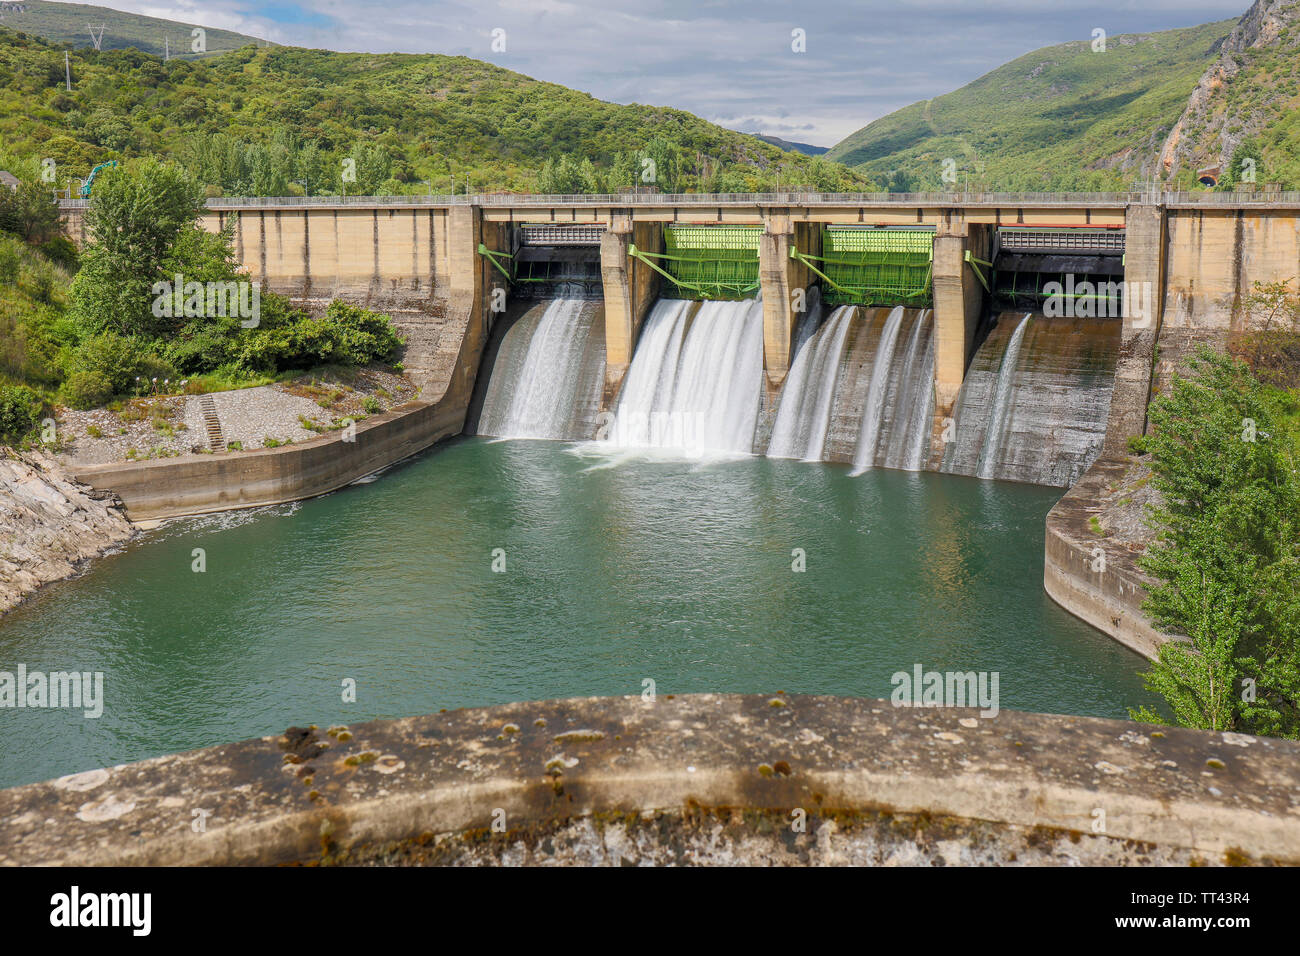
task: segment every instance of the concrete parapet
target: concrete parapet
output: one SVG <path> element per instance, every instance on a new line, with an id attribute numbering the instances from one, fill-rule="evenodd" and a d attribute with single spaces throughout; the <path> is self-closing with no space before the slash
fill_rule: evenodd
<path id="1" fill-rule="evenodd" d="M 291 728 L 284 734 L 84 773 L 0 792 L 0 864 L 193 865 L 376 863 L 737 863 L 784 864 L 1124 863 L 1135 864 L 1300 863 L 1300 743 L 1099 719 L 1006 712 L 985 720 L 968 709 L 906 709 L 868 698 L 708 695 L 595 698 L 515 704 L 338 728 Z M 202 833 L 192 827 L 194 808 L 209 810 Z"/>

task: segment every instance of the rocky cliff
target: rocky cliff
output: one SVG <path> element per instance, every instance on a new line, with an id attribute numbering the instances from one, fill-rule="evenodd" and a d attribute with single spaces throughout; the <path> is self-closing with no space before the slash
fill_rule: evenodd
<path id="1" fill-rule="evenodd" d="M 1238 148 L 1266 130 L 1277 133 L 1288 116 L 1293 115 L 1300 93 L 1300 3 L 1295 0 L 1256 0 L 1221 46 L 1219 54 L 1194 88 L 1183 114 L 1165 139 L 1160 155 L 1160 173 L 1171 178 L 1182 172 L 1205 170 L 1216 182 L 1228 173 Z M 1262 183 L 1287 179 L 1285 161 L 1274 161 L 1273 150 L 1261 143 L 1252 158 L 1256 166 L 1255 181 Z"/>
<path id="2" fill-rule="evenodd" d="M 94 491 L 63 476 L 54 460 L 42 455 L 22 455 L 0 447 L 0 614 L 4 613 L 41 585 L 74 575 L 85 561 L 128 540 L 134 531 L 114 497 Z"/>

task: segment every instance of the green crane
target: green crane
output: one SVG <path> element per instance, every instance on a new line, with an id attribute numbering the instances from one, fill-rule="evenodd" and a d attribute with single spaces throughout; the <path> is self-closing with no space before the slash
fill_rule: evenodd
<path id="1" fill-rule="evenodd" d="M 80 189 L 80 196 L 83 198 L 90 198 L 92 187 L 98 173 L 104 169 L 118 166 L 118 162 L 115 160 L 98 164 L 92 170 Z"/>

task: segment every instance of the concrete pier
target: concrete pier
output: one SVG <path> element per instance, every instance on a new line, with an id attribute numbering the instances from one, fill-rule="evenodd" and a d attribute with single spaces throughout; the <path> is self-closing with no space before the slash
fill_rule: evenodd
<path id="1" fill-rule="evenodd" d="M 769 398 L 774 397 L 784 382 L 790 366 L 793 335 L 796 324 L 807 307 L 807 290 L 816 278 L 806 264 L 790 257 L 792 247 L 807 255 L 820 256 L 821 248 L 819 224 L 795 221 L 788 211 L 772 210 L 765 218 L 759 249 L 759 270 L 763 309 L 765 383 Z"/>
<path id="2" fill-rule="evenodd" d="M 631 361 L 634 348 L 643 320 L 659 294 L 662 276 L 642 261 L 629 255 L 629 246 L 653 255 L 661 253 L 663 248 L 662 225 L 649 222 L 634 223 L 631 216 L 625 214 L 614 218 L 602 234 L 600 250 L 604 298 L 606 373 L 601 409 L 612 409 Z"/>
<path id="3" fill-rule="evenodd" d="M 931 447 L 932 459 L 942 460 L 944 423 L 952 417 L 967 367 L 973 354 L 975 338 L 987 293 L 974 264 L 967 261 L 967 255 L 988 262 L 991 258 L 991 229 L 986 225 L 969 221 L 959 213 L 955 213 L 937 226 L 933 249 L 933 305 L 935 348 L 935 418 Z M 987 283 L 991 269 L 981 266 Z"/>

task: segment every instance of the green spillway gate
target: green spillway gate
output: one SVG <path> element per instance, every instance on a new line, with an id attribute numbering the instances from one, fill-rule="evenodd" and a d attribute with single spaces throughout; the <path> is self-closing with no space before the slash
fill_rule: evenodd
<path id="1" fill-rule="evenodd" d="M 664 228 L 665 253 L 661 255 L 639 252 L 640 256 L 650 256 L 650 264 L 661 270 L 673 284 L 675 297 L 695 299 L 741 299 L 755 295 L 759 288 L 759 244 L 762 227 L 735 225 L 700 226 L 671 224 Z"/>
<path id="2" fill-rule="evenodd" d="M 823 276 L 822 299 L 828 303 L 879 306 L 904 305 L 924 308 L 932 303 L 933 230 L 840 228 L 828 227 L 822 233 L 822 257 L 801 256 Z"/>

